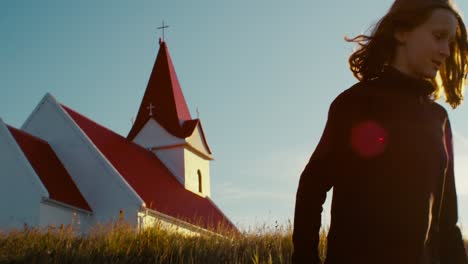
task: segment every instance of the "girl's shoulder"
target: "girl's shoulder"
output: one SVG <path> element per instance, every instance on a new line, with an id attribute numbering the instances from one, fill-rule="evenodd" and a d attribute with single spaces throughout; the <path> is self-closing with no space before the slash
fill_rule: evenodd
<path id="1" fill-rule="evenodd" d="M 449 118 L 448 112 L 445 108 L 445 107 L 438 103 L 439 102 L 433 101 L 431 99 L 431 104 L 430 102 L 431 107 L 440 120 L 444 121 Z"/>
<path id="2" fill-rule="evenodd" d="M 371 104 L 381 104 L 393 100 L 386 91 L 386 89 L 377 89 L 384 85 L 380 79 L 373 79 L 366 81 L 361 81 L 354 84 L 350 87 L 338 94 L 331 104 L 331 108 L 335 110 L 335 111 L 352 113 L 362 108 L 366 108 Z M 436 101 L 430 98 L 425 101 L 426 106 L 435 117 L 443 122 L 448 118 L 448 111 L 440 104 Z"/>
<path id="3" fill-rule="evenodd" d="M 375 79 L 376 80 L 372 79 L 373 80 L 361 81 L 360 81 L 354 84 L 350 87 L 341 92 L 336 98 L 335 100 L 341 101 L 350 100 L 358 100 L 364 96 L 368 96 L 373 94 L 374 93 L 376 89 L 372 89 L 379 86 L 380 85 L 379 80 Z"/>
<path id="4" fill-rule="evenodd" d="M 372 81 L 361 81 L 357 83 L 346 89 L 336 96 L 332 103 L 332 107 L 338 108 L 345 107 L 349 107 L 358 105 L 368 98 L 372 93 L 372 89 L 369 89 L 371 85 L 375 85 L 370 83 Z"/>

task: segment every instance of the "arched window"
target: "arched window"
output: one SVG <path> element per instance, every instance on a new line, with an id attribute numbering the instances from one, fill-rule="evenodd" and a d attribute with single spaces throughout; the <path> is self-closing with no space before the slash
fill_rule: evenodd
<path id="1" fill-rule="evenodd" d="M 198 182 L 199 188 L 198 188 L 200 193 L 202 193 L 202 178 L 201 171 L 199 170 L 197 170 L 198 178 Z"/>

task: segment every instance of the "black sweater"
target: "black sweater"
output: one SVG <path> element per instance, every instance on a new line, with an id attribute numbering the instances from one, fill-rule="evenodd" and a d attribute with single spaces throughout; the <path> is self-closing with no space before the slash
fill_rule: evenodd
<path id="1" fill-rule="evenodd" d="M 431 263 L 428 259 L 440 259 L 441 264 L 468 264 L 460 230 L 456 225 L 458 218 L 454 171 L 453 147 L 450 123 L 446 110 L 428 96 L 435 90 L 430 82 L 410 77 L 391 67 L 386 67 L 380 76 L 369 81 L 360 82 L 340 94 L 331 104 L 326 125 L 322 137 L 300 177 L 296 200 L 293 236 L 294 251 L 292 263 L 320 263 L 318 255 L 319 232 L 321 225 L 321 213 L 327 192 L 333 187 L 330 230 L 329 231 L 326 264 L 380 263 L 405 264 Z"/>

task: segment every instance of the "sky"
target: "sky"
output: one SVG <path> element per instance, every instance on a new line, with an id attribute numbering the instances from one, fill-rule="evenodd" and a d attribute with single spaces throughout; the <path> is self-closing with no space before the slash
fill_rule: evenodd
<path id="1" fill-rule="evenodd" d="M 192 117 L 198 108 L 206 137 L 215 157 L 211 165 L 211 184 L 212 198 L 228 217 L 242 230 L 266 225 L 286 224 L 288 220 L 293 221 L 295 197 L 300 174 L 318 142 L 325 126 L 329 105 L 337 95 L 357 82 L 349 70 L 347 60 L 355 46 L 344 41 L 344 37 L 365 33 L 390 7 L 392 0 L 318 1 L 303 0 L 291 1 L 267 0 L 250 1 L 246 0 L 228 1 L 205 0 L 197 1 L 106 1 L 0 0 L 0 117 L 6 123 L 19 128 L 48 91 L 60 102 L 123 136 L 127 135 L 131 127 L 131 119 L 135 118 L 157 54 L 162 21 L 169 25 L 164 36 Z M 455 175 L 458 195 L 459 221 L 468 238 L 468 107 L 466 103 L 453 111 L 442 99 L 437 101 L 447 109 L 454 134 L 455 156 Z M 329 222 L 330 192 L 322 216 L 325 225 Z M 461 12 L 468 13 L 468 1 L 457 1 Z"/>

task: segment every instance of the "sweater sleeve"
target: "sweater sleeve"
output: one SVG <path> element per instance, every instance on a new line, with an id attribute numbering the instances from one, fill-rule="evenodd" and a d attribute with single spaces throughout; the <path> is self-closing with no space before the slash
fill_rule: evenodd
<path id="1" fill-rule="evenodd" d="M 331 189 L 332 185 L 330 169 L 333 167 L 334 152 L 336 143 L 336 136 L 340 119 L 338 116 L 339 112 L 337 105 L 337 100 L 334 100 L 329 109 L 328 118 L 322 136 L 316 148 L 300 176 L 296 197 L 293 233 L 293 248 L 292 263 L 309 263 L 316 264 L 321 263 L 318 252 L 319 238 L 319 233 L 321 225 L 321 214 L 323 210 L 323 204 L 326 198 L 326 193 Z"/>
<path id="2" fill-rule="evenodd" d="M 454 158 L 452 133 L 449 119 L 447 116 L 445 128 L 445 143 L 448 155 L 448 166 L 446 172 L 443 194 L 442 205 L 440 219 L 440 252 L 441 264 L 468 264 L 468 260 L 464 246 L 461 232 L 458 226 L 456 225 L 458 220 L 457 203 L 457 196 L 454 175 Z"/>

